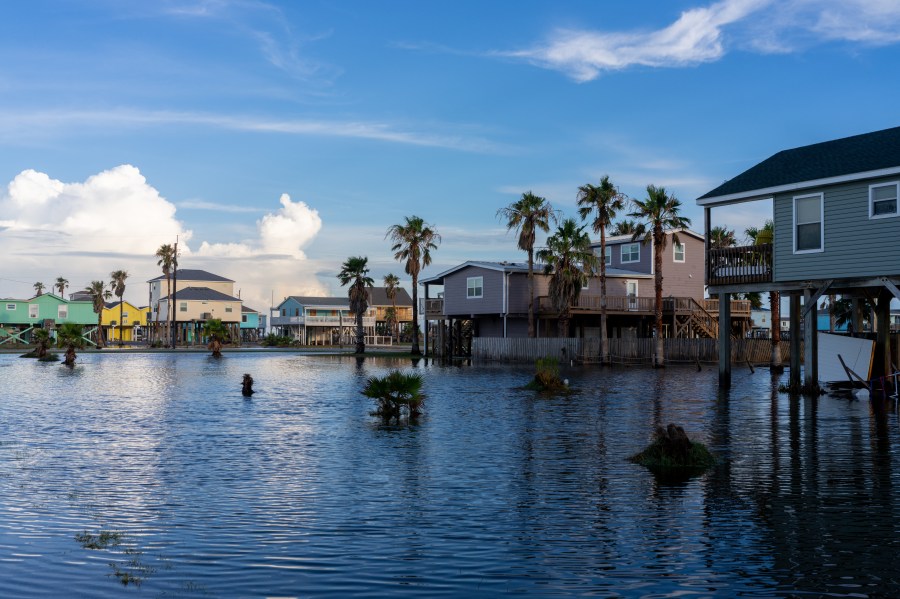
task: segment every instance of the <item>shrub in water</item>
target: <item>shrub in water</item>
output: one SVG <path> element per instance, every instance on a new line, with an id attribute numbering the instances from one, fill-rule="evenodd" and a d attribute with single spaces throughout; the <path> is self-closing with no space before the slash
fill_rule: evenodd
<path id="1" fill-rule="evenodd" d="M 378 408 L 373 414 L 381 417 L 386 424 L 393 420 L 398 423 L 404 414 L 408 419 L 413 420 L 421 414 L 421 407 L 425 398 L 422 392 L 423 380 L 422 376 L 418 374 L 405 374 L 394 369 L 387 375 L 383 377 L 370 377 L 362 391 L 363 395 L 375 399 L 378 403 Z"/>
<path id="2" fill-rule="evenodd" d="M 559 375 L 559 363 L 557 359 L 553 357 L 547 357 L 536 360 L 536 373 L 533 380 L 525 388 L 546 392 L 563 391 L 568 390 L 567 382 L 561 379 Z"/>
<path id="3" fill-rule="evenodd" d="M 715 465 L 716 459 L 702 443 L 691 441 L 681 427 L 670 423 L 666 428 L 658 427 L 653 442 L 643 451 L 630 458 L 631 461 L 653 469 L 683 468 L 688 469 L 705 469 Z"/>

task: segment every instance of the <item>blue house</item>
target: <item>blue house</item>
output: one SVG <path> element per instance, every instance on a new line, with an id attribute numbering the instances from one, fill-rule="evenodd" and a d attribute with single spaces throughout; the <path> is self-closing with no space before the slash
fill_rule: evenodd
<path id="1" fill-rule="evenodd" d="M 870 133 L 781 151 L 700 197 L 696 202 L 704 208 L 707 244 L 706 277 L 709 294 L 724 298 L 733 293 L 778 291 L 790 297 L 791 339 L 799 339 L 800 319 L 804 318 L 804 383 L 818 386 L 816 304 L 823 295 L 839 295 L 853 301 L 852 321 L 859 332 L 862 309 L 873 309 L 877 315 L 878 351 L 873 375 L 890 371 L 889 314 L 891 299 L 900 297 L 900 254 L 895 250 L 900 234 L 900 127 Z M 773 243 L 709 250 L 709 232 L 713 226 L 712 209 L 727 209 L 735 204 L 763 199 L 772 201 Z M 791 379 L 799 384 L 800 350 L 798 344 L 791 352 Z M 730 361 L 720 358 L 720 384 L 727 386 L 730 380 Z M 720 337 L 720 351 L 724 357 L 730 351 L 728 338 Z M 720 302 L 720 319 L 727 317 L 728 302 Z"/>

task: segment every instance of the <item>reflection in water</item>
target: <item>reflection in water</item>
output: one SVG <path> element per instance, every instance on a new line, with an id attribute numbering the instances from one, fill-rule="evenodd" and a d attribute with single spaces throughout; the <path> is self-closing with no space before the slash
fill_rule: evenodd
<path id="1" fill-rule="evenodd" d="M 732 390 L 718 391 L 716 372 L 676 367 L 661 370 L 564 367 L 578 395 L 546 398 L 520 388 L 532 375 L 531 367 L 442 365 L 396 359 L 234 353 L 215 361 L 202 354 L 108 354 L 82 355 L 73 371 L 0 355 L 0 371 L 8 388 L 16 389 L 0 406 L 0 596 L 55 596 L 74 588 L 87 597 L 134 594 L 133 585 L 119 585 L 124 575 L 141 578 L 141 594 L 179 596 L 495 596 L 508 593 L 547 595 L 899 595 L 894 560 L 900 521 L 894 498 L 898 423 L 895 402 L 792 398 L 776 393 L 781 376 L 736 370 Z M 721 463 L 702 477 L 664 485 L 645 469 L 626 460 L 650 441 L 655 427 L 674 421 L 720 456 Z M 371 402 L 359 393 L 367 377 L 385 375 L 391 368 L 419 371 L 425 378 L 426 414 L 416 426 L 384 426 L 370 416 Z M 255 399 L 245 402 L 235 381 L 248 371 L 254 378 Z M 85 548 L 106 530 L 127 541 L 100 549 Z"/>

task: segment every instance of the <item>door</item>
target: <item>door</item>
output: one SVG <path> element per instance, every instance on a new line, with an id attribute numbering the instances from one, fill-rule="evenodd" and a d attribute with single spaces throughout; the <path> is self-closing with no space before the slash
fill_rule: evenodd
<path id="1" fill-rule="evenodd" d="M 629 310 L 637 310 L 638 280 L 626 280 L 626 294 L 628 298 L 628 302 L 627 304 Z"/>

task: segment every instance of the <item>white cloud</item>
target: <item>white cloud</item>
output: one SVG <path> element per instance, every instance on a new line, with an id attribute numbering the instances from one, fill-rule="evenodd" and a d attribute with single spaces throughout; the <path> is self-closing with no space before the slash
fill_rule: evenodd
<path id="1" fill-rule="evenodd" d="M 126 299 L 138 304 L 146 304 L 146 280 L 157 276 L 159 270 L 154 255 L 159 245 L 179 239 L 180 267 L 208 270 L 235 280 L 243 298 L 256 309 L 266 309 L 273 293 L 277 299 L 290 294 L 327 295 L 328 288 L 315 277 L 321 265 L 306 258 L 303 250 L 316 236 L 323 225 L 318 213 L 304 202 L 294 202 L 285 194 L 280 197 L 281 208 L 267 214 L 257 221 L 257 238 L 225 243 L 202 242 L 196 252 L 189 245 L 193 233 L 176 218 L 176 206 L 159 194 L 133 165 L 122 165 L 89 177 L 84 182 L 64 183 L 36 170 L 26 170 L 17 175 L 0 194 L 0 213 L 8 216 L 0 224 L 0 243 L 8 257 L 0 274 L 0 296 L 28 296 L 32 285 L 21 282 L 41 280 L 49 285 L 59 275 L 70 280 L 70 291 L 81 289 L 91 280 L 105 280 L 112 270 L 124 268 L 131 276 L 126 287 Z"/>

